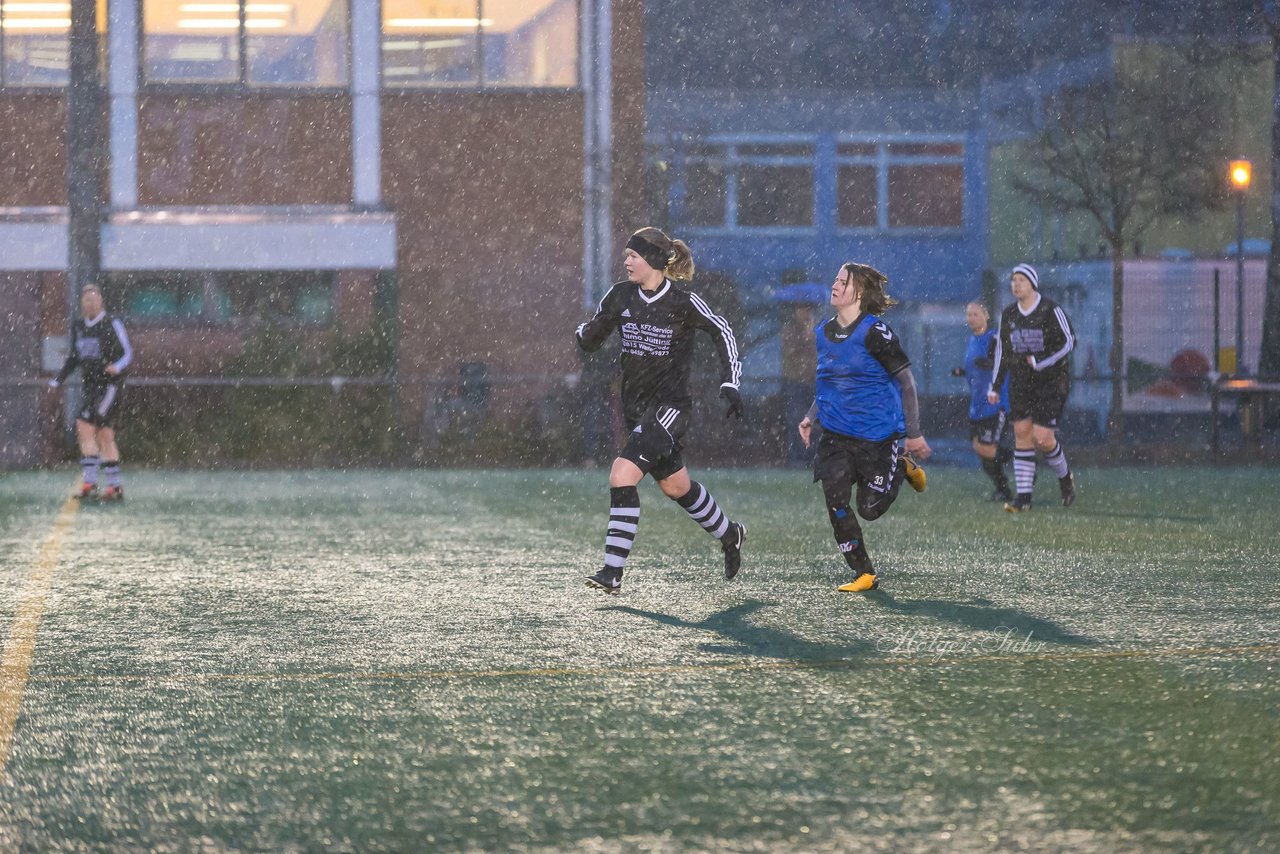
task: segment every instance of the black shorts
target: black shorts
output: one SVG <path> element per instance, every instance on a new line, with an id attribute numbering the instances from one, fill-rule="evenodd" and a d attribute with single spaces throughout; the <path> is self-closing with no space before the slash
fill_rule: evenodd
<path id="1" fill-rule="evenodd" d="M 1010 404 L 1009 421 L 1021 421 L 1029 418 L 1035 425 L 1056 429 L 1065 407 L 1070 392 L 1071 376 L 1064 372 L 1055 377 L 1045 378 L 1034 377 L 1015 384 L 1010 384 Z"/>
<path id="2" fill-rule="evenodd" d="M 819 439 L 814 464 L 814 481 L 822 483 L 825 497 L 829 505 L 838 506 L 849 503 L 855 484 L 857 489 L 857 512 L 867 519 L 878 518 L 895 501 L 904 473 L 899 457 L 903 441 L 898 437 L 878 442 L 860 439 L 824 431 Z"/>
<path id="3" fill-rule="evenodd" d="M 109 383 L 105 385 L 83 385 L 81 405 L 77 413 L 77 419 L 88 423 L 96 427 L 113 427 L 116 413 L 118 412 L 123 392 L 123 383 Z"/>
<path id="4" fill-rule="evenodd" d="M 663 480 L 685 467 L 680 440 L 689 426 L 689 413 L 660 404 L 649 412 L 633 429 L 618 456 L 631 462 L 656 480 Z"/>
<path id="5" fill-rule="evenodd" d="M 970 439 L 984 445 L 998 445 L 1006 427 L 1007 419 L 1007 413 L 1001 409 L 996 415 L 987 418 L 970 421 Z"/>

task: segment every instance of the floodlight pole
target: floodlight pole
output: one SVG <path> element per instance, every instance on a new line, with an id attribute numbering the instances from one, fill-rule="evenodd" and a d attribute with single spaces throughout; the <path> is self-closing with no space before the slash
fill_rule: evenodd
<path id="1" fill-rule="evenodd" d="M 1237 231 L 1236 252 L 1236 284 L 1237 288 L 1236 311 L 1236 374 L 1242 376 L 1247 373 L 1244 361 L 1243 328 L 1244 322 L 1244 251 L 1243 247 L 1244 233 L 1244 197 L 1245 193 L 1243 189 L 1236 189 L 1236 227 Z"/>
<path id="2" fill-rule="evenodd" d="M 1236 356 L 1235 375 L 1245 375 L 1243 336 L 1244 312 L 1243 306 L 1244 298 L 1244 197 L 1251 183 L 1252 165 L 1250 161 L 1244 158 L 1230 161 L 1229 166 L 1229 178 L 1231 186 L 1236 195 L 1236 222 L 1237 230 L 1236 253 L 1237 264 L 1236 325 Z"/>

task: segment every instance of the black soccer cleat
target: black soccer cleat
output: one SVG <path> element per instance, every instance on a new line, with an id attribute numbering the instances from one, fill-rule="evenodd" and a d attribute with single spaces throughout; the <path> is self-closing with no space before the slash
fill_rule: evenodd
<path id="1" fill-rule="evenodd" d="M 1068 474 L 1059 479 L 1059 484 L 1063 506 L 1068 507 L 1074 503 L 1076 496 L 1074 477 L 1073 473 L 1068 472 Z"/>
<path id="2" fill-rule="evenodd" d="M 108 486 L 101 494 L 100 499 L 107 502 L 114 501 L 124 501 L 124 495 L 122 487 L 118 486 Z"/>
<path id="3" fill-rule="evenodd" d="M 1004 505 L 1004 510 L 1011 513 L 1030 512 L 1032 509 L 1032 496 L 1028 493 L 1019 493 L 1012 502 L 1009 502 Z"/>
<path id="4" fill-rule="evenodd" d="M 622 578 L 622 569 L 606 567 L 586 578 L 586 587 L 602 590 L 606 593 L 617 595 L 620 591 Z"/>
<path id="5" fill-rule="evenodd" d="M 731 580 L 735 578 L 741 567 L 741 549 L 746 537 L 746 526 L 737 522 L 730 522 L 730 528 L 721 539 L 722 548 L 724 553 L 724 571 L 726 580 Z"/>
<path id="6" fill-rule="evenodd" d="M 83 500 L 97 499 L 99 496 L 98 487 L 96 484 L 82 483 L 80 489 L 75 493 L 74 497 Z"/>

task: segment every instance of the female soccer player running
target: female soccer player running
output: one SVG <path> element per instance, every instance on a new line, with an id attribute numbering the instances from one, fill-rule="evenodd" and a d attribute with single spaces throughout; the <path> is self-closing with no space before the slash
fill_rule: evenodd
<path id="1" fill-rule="evenodd" d="M 727 518 L 705 487 L 690 478 L 681 453 L 681 439 L 689 427 L 691 400 L 688 386 L 695 331 L 706 331 L 716 343 L 721 369 L 720 395 L 727 403 L 726 416 L 742 418 L 744 409 L 738 388 L 741 370 L 736 341 L 730 326 L 695 293 L 672 283 L 691 280 L 695 268 L 688 246 L 655 228 L 643 228 L 633 234 L 625 246 L 627 280 L 613 285 L 590 320 L 577 327 L 577 344 L 586 352 L 596 352 L 616 329 L 621 333 L 622 405 L 629 436 L 610 470 L 610 514 L 605 543 L 603 568 L 587 578 L 587 585 L 611 593 L 619 593 L 626 561 L 636 536 L 640 513 L 638 483 L 650 474 L 665 495 L 674 500 L 722 546 L 726 579 L 733 579 L 739 570 L 746 526 Z"/>
<path id="2" fill-rule="evenodd" d="M 817 363 L 815 404 L 797 427 L 807 448 L 814 425 L 822 427 L 815 459 L 814 481 L 820 481 L 838 547 L 856 577 L 838 590 L 861 593 L 878 587 L 878 578 L 866 548 L 860 523 L 849 503 L 856 483 L 856 512 L 869 522 L 882 516 L 894 502 L 904 476 L 918 493 L 926 488 L 926 475 L 911 456 L 926 460 L 932 452 L 920 429 L 917 395 L 909 360 L 893 330 L 878 317 L 897 302 L 886 293 L 887 276 L 869 266 L 852 262 L 842 265 L 832 286 L 831 303 L 837 314 L 816 329 Z"/>

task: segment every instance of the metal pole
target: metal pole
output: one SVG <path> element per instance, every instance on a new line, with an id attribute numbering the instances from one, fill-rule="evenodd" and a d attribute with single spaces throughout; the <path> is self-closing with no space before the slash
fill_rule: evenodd
<path id="1" fill-rule="evenodd" d="M 606 279 L 612 260 L 612 29 L 611 0 L 582 0 L 581 72 L 584 97 L 584 278 L 582 299 L 586 310 L 595 306 L 600 289 L 608 285 Z"/>
<path id="2" fill-rule="evenodd" d="M 357 209 L 376 210 L 382 208 L 381 167 L 382 123 L 380 107 L 380 3 L 375 0 L 351 4 L 351 43 L 352 65 L 350 83 L 352 102 L 352 202 Z"/>
<path id="3" fill-rule="evenodd" d="M 67 119 L 69 251 L 67 284 L 70 321 L 74 322 L 82 286 L 97 280 L 100 272 L 100 258 L 102 131 L 95 0 L 72 0 L 69 46 L 69 86 Z"/>
<path id="4" fill-rule="evenodd" d="M 1244 322 L 1244 252 L 1243 248 L 1244 230 L 1244 191 L 1237 191 L 1236 221 L 1237 229 L 1237 264 L 1236 276 L 1237 294 L 1236 317 L 1236 374 L 1242 376 L 1247 373 L 1244 361 L 1243 328 Z"/>
<path id="5" fill-rule="evenodd" d="M 1213 373 L 1210 390 L 1211 401 L 1210 444 L 1212 458 L 1216 459 L 1220 451 L 1219 417 L 1220 413 L 1220 394 L 1219 390 L 1221 366 L 1220 361 L 1221 339 L 1220 317 L 1221 311 L 1221 293 L 1220 270 L 1215 268 L 1213 278 L 1213 325 L 1214 335 L 1213 358 Z"/>

